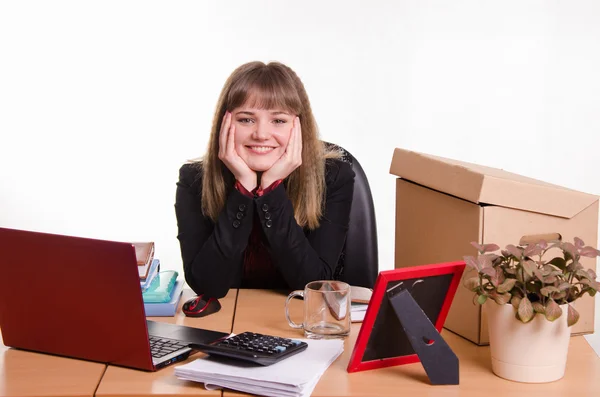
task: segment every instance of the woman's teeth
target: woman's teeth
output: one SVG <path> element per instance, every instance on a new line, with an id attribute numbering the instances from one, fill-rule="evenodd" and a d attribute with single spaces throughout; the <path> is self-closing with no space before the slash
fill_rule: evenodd
<path id="1" fill-rule="evenodd" d="M 252 151 L 264 153 L 268 152 L 274 149 L 272 147 L 258 146 L 251 146 L 250 148 Z"/>

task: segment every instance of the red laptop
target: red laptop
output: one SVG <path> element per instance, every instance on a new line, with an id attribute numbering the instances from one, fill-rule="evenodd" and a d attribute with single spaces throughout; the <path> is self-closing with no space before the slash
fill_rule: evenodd
<path id="1" fill-rule="evenodd" d="M 191 343 L 205 344 L 229 335 L 225 333 L 150 321 L 146 321 L 134 248 L 130 243 L 106 241 L 34 232 L 0 228 L 0 326 L 4 344 L 11 347 L 151 371 L 187 358 L 192 350 L 187 345 Z"/>

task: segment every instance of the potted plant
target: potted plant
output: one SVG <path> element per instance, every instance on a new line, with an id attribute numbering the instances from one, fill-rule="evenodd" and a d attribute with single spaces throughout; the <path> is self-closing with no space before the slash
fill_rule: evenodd
<path id="1" fill-rule="evenodd" d="M 480 252 L 477 257 L 465 256 L 465 262 L 474 276 L 465 278 L 464 285 L 475 293 L 474 300 L 481 305 L 485 303 L 489 330 L 493 372 L 500 377 L 516 381 L 537 383 L 554 381 L 563 377 L 565 369 L 571 327 L 580 317 L 573 303 L 586 294 L 594 296 L 600 289 L 594 270 L 585 268 L 580 262 L 582 257 L 596 258 L 600 253 L 597 249 L 585 245 L 581 239 L 576 237 L 573 243 L 561 241 L 559 234 L 554 241 L 540 240 L 521 241 L 518 246 L 508 244 L 503 251 L 495 244 L 484 244 L 470 243 Z"/>

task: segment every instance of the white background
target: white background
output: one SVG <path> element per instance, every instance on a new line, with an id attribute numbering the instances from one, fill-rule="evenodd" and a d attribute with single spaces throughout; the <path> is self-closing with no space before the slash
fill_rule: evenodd
<path id="1" fill-rule="evenodd" d="M 240 64 L 254 60 L 278 60 L 291 66 L 304 81 L 323 139 L 343 145 L 360 160 L 369 178 L 376 205 L 381 271 L 393 268 L 395 178 L 388 173 L 394 146 L 496 167 L 593 194 L 600 194 L 598 149 L 600 141 L 600 1 L 466 1 L 309 1 L 137 2 L 120 0 L 95 2 L 67 1 L 3 1 L 0 6 L 0 226 L 125 241 L 154 240 L 163 267 L 181 270 L 173 204 L 179 165 L 204 153 L 217 97 L 227 76 Z M 600 318 L 599 300 L 596 329 Z"/>

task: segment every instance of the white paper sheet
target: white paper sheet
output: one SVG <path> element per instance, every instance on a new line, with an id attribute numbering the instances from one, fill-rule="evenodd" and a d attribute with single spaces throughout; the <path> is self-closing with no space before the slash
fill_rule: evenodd
<path id="1" fill-rule="evenodd" d="M 311 394 L 323 373 L 343 351 L 343 340 L 338 339 L 330 340 L 304 340 L 309 345 L 304 351 L 270 366 L 259 366 L 241 361 L 235 362 L 230 361 L 226 363 L 205 357 L 175 368 L 175 375 L 181 379 L 205 383 L 207 388 L 222 387 L 260 395 L 283 397 L 308 396 Z"/>

